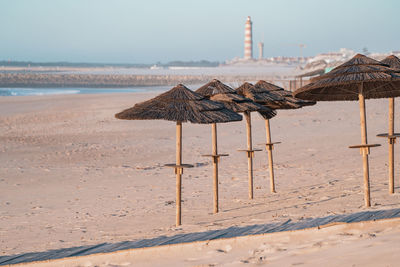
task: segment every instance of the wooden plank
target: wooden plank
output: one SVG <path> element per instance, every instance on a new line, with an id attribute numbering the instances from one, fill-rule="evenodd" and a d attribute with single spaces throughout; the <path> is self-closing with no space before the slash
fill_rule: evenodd
<path id="1" fill-rule="evenodd" d="M 378 147 L 382 145 L 380 144 L 367 144 L 363 145 L 354 145 L 348 147 L 350 148 L 365 148 Z"/>

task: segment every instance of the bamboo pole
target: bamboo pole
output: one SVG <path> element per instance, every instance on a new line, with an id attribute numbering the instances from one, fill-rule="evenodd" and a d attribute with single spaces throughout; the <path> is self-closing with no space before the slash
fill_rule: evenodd
<path id="1" fill-rule="evenodd" d="M 246 120 L 247 141 L 247 145 L 248 163 L 248 187 L 249 199 L 253 199 L 253 156 L 252 141 L 251 122 L 251 116 L 250 112 L 246 111 L 244 113 Z"/>
<path id="2" fill-rule="evenodd" d="M 212 147 L 213 163 L 213 211 L 214 213 L 218 213 L 219 209 L 218 204 L 219 201 L 218 196 L 218 159 L 217 154 L 218 156 L 217 145 L 217 127 L 216 123 L 212 123 Z"/>
<path id="3" fill-rule="evenodd" d="M 275 188 L 274 175 L 273 162 L 272 145 L 267 145 L 269 163 L 270 181 L 270 189 L 272 193 L 276 193 Z M 271 136 L 269 119 L 265 119 L 266 134 L 267 144 L 271 144 Z"/>
<path id="4" fill-rule="evenodd" d="M 396 141 L 392 138 L 389 138 L 389 193 L 392 194 L 394 193 L 394 141 Z M 394 102 L 394 98 L 389 98 L 389 127 L 388 134 L 392 136 L 394 135 L 394 107 L 395 103 Z"/>
<path id="5" fill-rule="evenodd" d="M 370 199 L 370 193 L 369 172 L 369 166 L 368 157 L 369 149 L 368 147 L 364 147 L 360 149 L 362 150 L 363 163 L 363 167 L 364 185 L 364 190 L 365 206 L 369 207 L 371 206 Z M 367 129 L 366 120 L 365 99 L 363 93 L 363 86 L 361 82 L 359 96 L 360 115 L 361 133 L 361 137 L 362 145 L 366 145 L 367 143 Z"/>
<path id="6" fill-rule="evenodd" d="M 176 177 L 176 226 L 182 225 L 181 224 L 181 194 L 182 172 L 182 168 L 177 167 L 176 169 L 175 167 Z M 179 166 L 182 164 L 182 122 L 178 121 L 176 125 L 176 165 Z"/>

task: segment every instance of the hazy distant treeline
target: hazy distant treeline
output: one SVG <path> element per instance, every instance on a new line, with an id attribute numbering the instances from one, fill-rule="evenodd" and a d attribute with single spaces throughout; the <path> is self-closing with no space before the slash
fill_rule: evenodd
<path id="1" fill-rule="evenodd" d="M 245 81 L 254 81 L 269 78 L 264 76 L 242 76 L 238 75 L 222 76 L 194 75 L 127 75 L 105 74 L 86 74 L 34 73 L 0 73 L 0 87 L 18 88 L 19 87 L 36 88 L 40 87 L 45 88 L 72 87 L 103 88 L 131 87 L 140 86 L 151 86 L 174 85 L 181 83 L 186 84 L 201 84 L 206 83 L 215 78 L 219 79 L 224 82 L 230 82 L 238 85 Z"/>

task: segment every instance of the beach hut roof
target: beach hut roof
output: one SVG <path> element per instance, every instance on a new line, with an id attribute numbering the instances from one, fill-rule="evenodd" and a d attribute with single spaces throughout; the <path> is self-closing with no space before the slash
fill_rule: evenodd
<path id="1" fill-rule="evenodd" d="M 183 85 L 179 84 L 170 90 L 152 99 L 134 105 L 133 107 L 116 114 L 115 117 L 119 119 L 136 120 L 155 120 L 160 119 L 172 121 L 188 122 L 201 124 L 216 123 L 221 123 L 233 121 L 238 121 L 242 120 L 242 116 L 225 107 L 220 103 L 209 100 L 201 95 L 190 90 Z"/>
<path id="2" fill-rule="evenodd" d="M 263 111 L 265 116 L 271 118 L 275 116 L 276 112 L 269 108 L 256 103 L 250 99 L 242 96 L 238 94 L 232 88 L 215 79 L 210 82 L 196 90 L 195 92 L 203 95 L 213 101 L 216 101 L 222 104 L 227 108 L 232 110 L 236 112 L 244 112 Z"/>
<path id="3" fill-rule="evenodd" d="M 385 64 L 360 54 L 358 54 L 350 60 L 335 68 L 330 72 L 319 77 L 312 79 L 311 83 L 295 91 L 294 96 L 302 99 L 318 101 L 358 100 L 358 95 L 360 91 L 360 85 L 362 82 L 363 94 L 365 98 L 383 98 L 400 96 L 400 70 L 394 69 Z"/>

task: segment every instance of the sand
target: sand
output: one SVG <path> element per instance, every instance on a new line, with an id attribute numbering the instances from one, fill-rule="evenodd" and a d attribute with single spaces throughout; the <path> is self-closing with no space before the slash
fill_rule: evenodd
<path id="1" fill-rule="evenodd" d="M 183 161 L 197 166 L 183 173 L 182 227 L 175 227 L 175 178 L 173 170 L 161 166 L 175 161 L 175 123 L 165 121 L 125 121 L 113 119 L 114 114 L 138 102 L 153 97 L 155 93 L 134 93 L 127 94 L 0 97 L 0 255 L 5 255 L 108 242 L 114 242 L 253 224 L 281 222 L 291 219 L 295 221 L 310 218 L 368 210 L 364 205 L 362 187 L 362 160 L 358 150 L 347 148 L 360 143 L 359 112 L 357 102 L 321 102 L 314 106 L 299 110 L 281 111 L 271 120 L 272 140 L 281 142 L 274 151 L 277 194 L 270 193 L 266 150 L 255 153 L 255 200 L 247 200 L 247 159 L 244 153 L 236 150 L 246 148 L 245 121 L 218 125 L 219 152 L 231 154 L 220 161 L 220 213 L 212 215 L 212 172 L 210 160 L 201 156 L 211 152 L 211 125 L 183 124 Z M 369 143 L 382 143 L 381 147 L 371 149 L 370 166 L 372 209 L 400 208 L 399 163 L 396 157 L 395 195 L 388 195 L 387 140 L 375 137 L 377 133 L 387 132 L 387 118 L 388 100 L 367 100 L 367 119 Z M 255 147 L 262 147 L 261 143 L 265 143 L 264 121 L 255 113 L 253 117 L 253 135 Z"/>
<path id="2" fill-rule="evenodd" d="M 21 266 L 40 267 L 85 266 L 119 267 L 128 266 L 210 266 L 268 266 L 272 267 L 293 266 L 323 266 L 328 267 L 345 266 L 396 267 L 400 260 L 399 246 L 400 240 L 400 219 L 394 219 L 374 222 L 367 222 L 347 224 L 336 224 L 319 229 L 315 228 L 291 232 L 286 232 L 208 241 L 120 251 L 112 253 L 108 253 L 33 263 Z"/>

